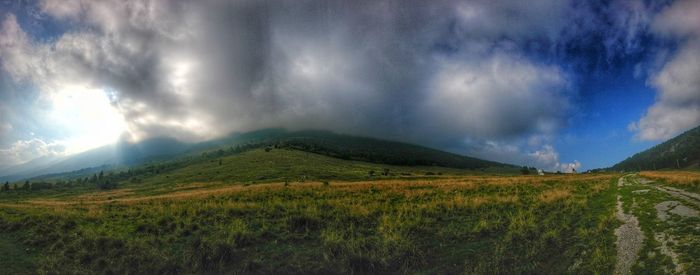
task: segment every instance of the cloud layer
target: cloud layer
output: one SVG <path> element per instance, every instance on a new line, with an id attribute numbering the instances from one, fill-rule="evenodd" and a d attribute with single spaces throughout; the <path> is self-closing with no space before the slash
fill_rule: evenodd
<path id="1" fill-rule="evenodd" d="M 402 139 L 442 147 L 461 142 L 467 138 L 485 141 L 524 138 L 537 134 L 551 134 L 564 124 L 573 94 L 566 74 L 555 65 L 528 58 L 522 45 L 538 39 L 547 44 L 556 38 L 571 6 L 565 1 L 536 1 L 531 4 L 514 4 L 508 1 L 434 1 L 429 5 L 424 2 L 384 1 L 289 1 L 59 1 L 47 0 L 40 3 L 41 12 L 53 20 L 76 27 L 48 42 L 33 41 L 23 30 L 12 14 L 5 16 L 0 34 L 0 54 L 4 71 L 16 82 L 28 82 L 42 92 L 39 97 L 51 105 L 53 96 L 69 87 L 103 91 L 126 123 L 126 137 L 136 140 L 157 136 L 172 136 L 185 140 L 202 140 L 230 133 L 267 127 L 320 128 L 352 133 Z"/>
<path id="2" fill-rule="evenodd" d="M 649 80 L 650 84 L 658 90 L 656 102 L 649 108 L 644 116 L 637 122 L 630 124 L 630 129 L 636 132 L 637 138 L 645 140 L 661 140 L 670 138 L 687 129 L 700 125 L 700 76 L 700 34 L 700 1 L 682 0 L 673 3 L 654 18 L 651 27 L 654 34 L 668 40 L 678 41 L 678 48 L 668 59 L 659 71 L 655 72 Z"/>
<path id="3" fill-rule="evenodd" d="M 35 120 L 20 119 L 18 108 L 0 102 L 0 132 L 8 138 L 0 138 L 0 149 L 37 138 L 63 145 L 70 151 L 78 151 L 70 144 L 86 143 L 70 136 L 86 135 L 100 126 L 78 127 L 52 126 L 42 121 L 64 115 L 53 111 L 59 99 L 84 97 L 78 94 L 103 95 L 90 102 L 107 102 L 111 107 L 98 106 L 106 112 L 77 113 L 78 117 L 100 117 L 123 133 L 123 138 L 135 141 L 167 135 L 188 141 L 206 140 L 235 131 L 245 131 L 269 127 L 316 128 L 409 141 L 506 162 L 537 165 L 552 170 L 569 170 L 580 167 L 580 163 L 561 163 L 552 141 L 577 110 L 577 102 L 583 95 L 576 89 L 577 71 L 604 66 L 614 60 L 646 51 L 647 35 L 680 42 L 648 82 L 660 92 L 657 100 L 644 117 L 630 126 L 643 139 L 663 138 L 700 123 L 698 85 L 699 55 L 697 1 L 677 1 L 670 5 L 657 1 L 624 0 L 595 2 L 548 0 L 526 1 L 316 1 L 274 1 L 220 0 L 194 1 L 134 0 L 46 0 L 38 2 L 35 21 L 63 27 L 49 39 L 40 39 L 12 13 L 0 14 L 0 60 L 3 78 L 13 83 L 0 88 L 6 94 L 29 91 Z M 63 135 L 31 134 L 29 129 L 52 128 Z"/>

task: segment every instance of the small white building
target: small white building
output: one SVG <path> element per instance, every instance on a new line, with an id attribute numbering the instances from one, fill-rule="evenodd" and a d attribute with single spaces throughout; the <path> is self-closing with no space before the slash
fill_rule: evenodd
<path id="1" fill-rule="evenodd" d="M 538 169 L 538 171 L 537 169 L 538 175 L 543 176 L 544 174 L 543 170 L 542 169 Z"/>

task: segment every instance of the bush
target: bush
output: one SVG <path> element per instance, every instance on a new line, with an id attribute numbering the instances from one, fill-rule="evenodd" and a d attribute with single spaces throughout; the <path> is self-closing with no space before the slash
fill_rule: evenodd
<path id="1" fill-rule="evenodd" d="M 33 190 L 37 190 L 48 189 L 52 188 L 54 186 L 50 183 L 46 182 L 36 182 L 31 185 L 31 189 Z"/>
<path id="2" fill-rule="evenodd" d="M 102 181 L 98 182 L 97 187 L 102 190 L 106 190 L 113 189 L 117 187 L 117 183 L 113 181 L 107 180 Z"/>

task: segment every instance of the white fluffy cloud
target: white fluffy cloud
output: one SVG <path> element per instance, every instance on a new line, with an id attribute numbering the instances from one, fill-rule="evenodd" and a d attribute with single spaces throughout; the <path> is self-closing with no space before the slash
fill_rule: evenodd
<path id="1" fill-rule="evenodd" d="M 571 163 L 560 163 L 558 154 L 551 145 L 545 145 L 540 149 L 530 153 L 529 156 L 533 158 L 541 167 L 545 167 L 545 169 L 552 171 L 558 171 L 562 172 L 567 173 L 577 172 L 581 167 L 581 163 L 576 160 Z"/>
<path id="2" fill-rule="evenodd" d="M 656 35 L 666 38 L 679 39 L 680 43 L 677 51 L 660 70 L 653 75 L 650 80 L 651 85 L 656 88 L 658 92 L 656 101 L 639 121 L 631 124 L 629 128 L 636 132 L 637 138 L 645 140 L 656 140 L 667 139 L 687 129 L 700 125 L 700 1 L 683 0 L 675 2 L 656 16 L 652 25 L 652 29 Z"/>
<path id="3" fill-rule="evenodd" d="M 522 143 L 514 142 L 501 142 L 490 140 L 483 141 L 475 140 L 468 140 L 466 143 L 467 151 L 470 155 L 487 158 L 506 163 L 513 163 L 545 170 L 545 171 L 570 173 L 576 171 L 580 171 L 581 164 L 579 161 L 567 162 L 562 162 L 557 151 L 553 146 L 549 144 L 549 140 L 545 138 L 544 142 L 537 142 L 535 145 L 530 142 Z"/>
<path id="4" fill-rule="evenodd" d="M 33 138 L 34 139 L 23 140 L 19 140 L 14 143 L 8 148 L 0 149 L 0 163 L 5 164 L 14 164 L 26 162 L 39 157 L 61 155 L 64 153 L 65 147 L 62 145 L 54 143 L 47 143 L 41 139 Z"/>

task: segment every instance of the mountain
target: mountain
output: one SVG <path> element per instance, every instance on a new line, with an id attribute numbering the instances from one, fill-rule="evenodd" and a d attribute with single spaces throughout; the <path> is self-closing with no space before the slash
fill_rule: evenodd
<path id="1" fill-rule="evenodd" d="M 428 166 L 438 166 L 465 169 L 477 169 L 489 167 L 513 167 L 511 165 L 494 162 L 451 153 L 417 145 L 393 141 L 339 134 L 327 131 L 311 130 L 288 132 L 283 130 L 267 131 L 267 137 L 254 133 L 248 133 L 245 137 L 252 139 L 256 137 L 260 142 L 269 146 L 286 147 L 319 154 L 342 159 L 353 160 L 384 164 L 413 166 L 417 165 Z"/>
<path id="2" fill-rule="evenodd" d="M 327 131 L 312 130 L 296 131 L 289 131 L 282 129 L 266 129 L 243 133 L 234 133 L 225 137 L 199 143 L 185 143 L 169 138 L 155 138 L 136 143 L 122 143 L 101 147 L 71 156 L 45 161 L 36 160 L 37 164 L 26 167 L 7 167 L 4 174 L 0 172 L 0 181 L 12 181 L 44 175 L 65 173 L 82 169 L 87 172 L 95 172 L 86 168 L 96 168 L 100 170 L 110 167 L 131 166 L 162 159 L 175 159 L 198 154 L 207 151 L 217 151 L 232 150 L 236 147 L 241 148 L 253 148 L 270 147 L 294 149 L 341 159 L 383 164 L 411 166 L 435 166 L 464 169 L 481 169 L 491 167 L 513 167 L 515 166 L 460 155 L 416 145 L 393 141 L 339 134 Z"/>
<path id="3" fill-rule="evenodd" d="M 677 169 L 698 167 L 700 163 L 700 126 L 699 126 L 660 144 L 655 146 L 645 151 L 636 154 L 617 164 L 612 167 L 615 170 L 628 170 L 626 171 L 640 170 Z"/>

